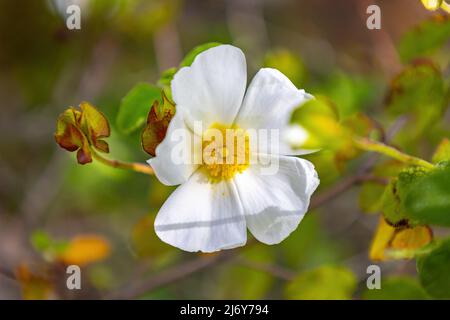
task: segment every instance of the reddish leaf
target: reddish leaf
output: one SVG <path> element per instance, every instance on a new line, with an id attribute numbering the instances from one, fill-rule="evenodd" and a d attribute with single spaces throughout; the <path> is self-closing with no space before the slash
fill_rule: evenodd
<path id="1" fill-rule="evenodd" d="M 92 158 L 88 143 L 85 143 L 82 148 L 79 149 L 77 153 L 77 160 L 79 164 L 86 164 L 92 162 Z"/>
<path id="2" fill-rule="evenodd" d="M 100 151 L 105 153 L 109 153 L 109 146 L 107 142 L 103 140 L 97 140 L 94 145 L 96 149 L 98 149 Z"/>
<path id="3" fill-rule="evenodd" d="M 76 110 L 72 108 L 69 108 L 58 117 L 56 130 L 55 137 L 56 142 L 63 148 L 71 152 L 78 150 L 82 146 L 83 142 L 83 135 L 81 131 L 76 127 Z"/>
<path id="4" fill-rule="evenodd" d="M 162 91 L 162 98 L 163 102 L 161 105 L 157 99 L 153 104 L 147 117 L 147 124 L 142 134 L 141 139 L 143 149 L 150 155 L 155 156 L 155 152 L 156 148 L 159 144 L 164 138 L 169 124 L 175 113 L 175 105 L 169 101 Z"/>

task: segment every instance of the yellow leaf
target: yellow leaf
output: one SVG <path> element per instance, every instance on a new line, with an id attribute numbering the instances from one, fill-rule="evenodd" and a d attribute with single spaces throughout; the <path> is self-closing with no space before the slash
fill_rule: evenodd
<path id="1" fill-rule="evenodd" d="M 409 259 L 414 257 L 417 251 L 432 241 L 433 237 L 431 229 L 427 226 L 423 226 L 395 228 L 387 223 L 383 217 L 381 218 L 371 246 L 369 256 L 371 260 L 380 261 L 391 259 Z"/>
<path id="2" fill-rule="evenodd" d="M 67 265 L 71 265 L 74 264 L 80 266 L 85 266 L 92 263 L 100 261 L 104 259 L 109 256 L 110 252 L 110 245 L 108 241 L 102 237 L 95 235 L 82 235 L 74 238 L 70 241 L 67 247 L 58 257 L 60 261 Z"/>
<path id="3" fill-rule="evenodd" d="M 385 260 L 385 256 L 384 251 L 388 246 L 395 232 L 395 228 L 391 226 L 387 223 L 383 217 L 380 217 L 380 221 L 374 236 L 371 246 L 369 254 L 370 259 L 376 261 L 381 261 Z"/>
<path id="4" fill-rule="evenodd" d="M 388 249 L 386 253 L 389 258 L 400 258 L 409 259 L 415 257 L 415 251 L 423 247 L 432 241 L 433 235 L 431 229 L 427 226 L 416 226 L 418 227 L 404 229 L 397 231 L 392 240 Z"/>

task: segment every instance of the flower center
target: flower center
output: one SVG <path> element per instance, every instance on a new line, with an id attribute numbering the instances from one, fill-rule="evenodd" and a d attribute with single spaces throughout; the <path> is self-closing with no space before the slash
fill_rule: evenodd
<path id="1" fill-rule="evenodd" d="M 209 127 L 204 133 L 202 139 L 202 163 L 212 181 L 218 181 L 224 179 L 231 179 L 236 173 L 240 173 L 249 167 L 249 137 L 245 130 L 235 126 L 229 127 L 216 123 Z"/>

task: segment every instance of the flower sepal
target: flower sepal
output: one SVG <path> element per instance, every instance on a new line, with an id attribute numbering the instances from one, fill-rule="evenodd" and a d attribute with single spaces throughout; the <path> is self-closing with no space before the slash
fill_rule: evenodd
<path id="1" fill-rule="evenodd" d="M 108 121 L 104 115 L 93 106 L 87 102 L 80 103 L 80 110 L 71 107 L 67 109 L 58 117 L 56 126 L 55 139 L 60 147 L 70 152 L 77 152 L 77 160 L 79 164 L 86 164 L 92 162 L 92 157 L 91 146 L 102 153 L 109 153 L 109 144 L 102 139 L 110 136 L 110 126 Z"/>

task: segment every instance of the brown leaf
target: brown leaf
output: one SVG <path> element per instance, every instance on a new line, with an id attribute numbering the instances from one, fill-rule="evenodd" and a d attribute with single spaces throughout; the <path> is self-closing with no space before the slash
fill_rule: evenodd
<path id="1" fill-rule="evenodd" d="M 97 140 L 95 143 L 95 148 L 102 152 L 107 153 L 109 153 L 109 146 L 107 142 L 103 140 Z"/>
<path id="2" fill-rule="evenodd" d="M 77 153 L 77 160 L 79 164 L 86 164 L 92 162 L 92 158 L 91 151 L 90 151 L 88 143 L 84 143 L 82 148 L 79 149 Z"/>
<path id="3" fill-rule="evenodd" d="M 83 133 L 77 128 L 76 115 L 76 110 L 71 107 L 62 113 L 58 118 L 57 122 L 57 126 L 55 134 L 55 139 L 58 144 L 63 148 L 71 152 L 78 150 L 83 144 Z"/>
<path id="4" fill-rule="evenodd" d="M 147 119 L 147 124 L 142 133 L 141 140 L 142 146 L 145 151 L 152 156 L 156 156 L 156 148 L 161 142 L 164 138 L 169 124 L 175 113 L 175 105 L 169 101 L 162 91 L 162 98 L 163 102 L 161 105 L 158 100 L 154 102 L 149 112 Z"/>

